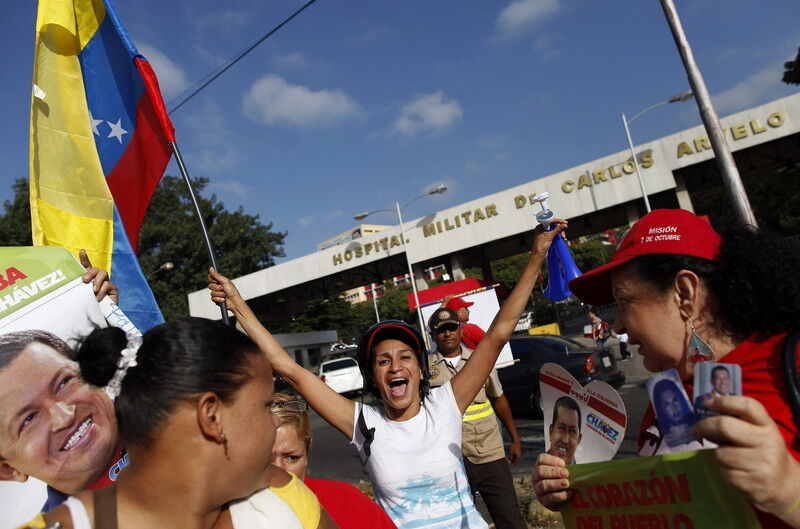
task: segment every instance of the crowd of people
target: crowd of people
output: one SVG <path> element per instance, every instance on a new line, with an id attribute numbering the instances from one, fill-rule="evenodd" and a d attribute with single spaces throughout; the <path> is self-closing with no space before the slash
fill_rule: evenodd
<path id="1" fill-rule="evenodd" d="M 115 328 L 95 329 L 76 351 L 45 329 L 0 334 L 0 480 L 21 481 L 33 476 L 48 484 L 48 503 L 28 527 L 133 528 L 171 525 L 186 528 L 489 527 L 474 505 L 477 492 L 485 502 L 495 527 L 524 528 L 509 468 L 521 459 L 521 441 L 493 366 L 527 304 L 552 241 L 567 229 L 566 221 L 555 220 L 550 231 L 537 230 L 529 258 L 515 286 L 486 331 L 469 327 L 469 304 L 459 298 L 447 299 L 431 316 L 426 329 L 436 347 L 427 351 L 421 331 L 399 320 L 382 321 L 367 330 L 358 343 L 357 358 L 371 399 L 356 402 L 336 393 L 316 375 L 294 361 L 258 319 L 230 280 L 211 269 L 208 284 L 213 302 L 226 302 L 244 332 L 211 320 L 188 318 L 166 322 L 136 339 Z M 691 388 L 698 339 L 708 347 L 707 359 L 741 366 L 741 396 L 731 395 L 722 370 L 711 372 L 713 391 L 702 395 L 702 406 L 716 413 L 680 429 L 697 440 L 678 446 L 670 441 L 677 424 L 659 423 L 651 406 L 643 418 L 638 447 L 642 456 L 713 447 L 724 479 L 748 498 L 764 528 L 800 527 L 800 444 L 781 357 L 800 326 L 800 281 L 795 271 L 800 255 L 797 247 L 749 228 L 735 228 L 721 237 L 704 218 L 682 210 L 655 210 L 633 225 L 608 263 L 573 280 L 569 287 L 585 304 L 618 306 L 612 330 L 592 320 L 594 338 L 604 346 L 610 330 L 637 348 L 646 368 L 654 374 L 675 368 L 680 378 L 659 390 L 659 417 L 669 417 L 678 404 L 667 404 L 667 393 Z M 572 398 L 556 401 L 549 430 L 550 451 L 539 455 L 533 473 L 534 493 L 544 506 L 557 511 L 571 501 L 569 466 L 582 436 L 582 412 Z M 374 501 L 350 484 L 311 478 L 309 406 L 351 442 L 371 480 Z M 119 295 L 106 274 L 87 263 L 84 282 L 91 282 L 98 297 Z M 274 393 L 274 373 L 287 381 L 298 395 Z M 512 442 L 505 452 L 498 418 Z M 671 233 L 671 237 L 647 237 L 653 233 Z"/>

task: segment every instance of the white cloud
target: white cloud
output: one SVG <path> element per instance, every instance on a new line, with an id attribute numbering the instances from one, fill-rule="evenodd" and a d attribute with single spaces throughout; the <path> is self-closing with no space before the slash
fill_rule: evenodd
<path id="1" fill-rule="evenodd" d="M 461 119 L 464 113 L 463 109 L 458 101 L 454 99 L 446 100 L 442 91 L 420 95 L 413 101 L 404 106 L 394 124 L 393 131 L 408 135 L 412 135 L 422 131 L 440 132 L 450 127 Z"/>
<path id="2" fill-rule="evenodd" d="M 189 85 L 186 75 L 182 69 L 166 55 L 154 47 L 144 44 L 138 46 L 139 50 L 142 54 L 151 64 L 157 76 L 162 94 L 165 100 L 167 100 L 183 92 Z"/>
<path id="3" fill-rule="evenodd" d="M 236 180 L 230 179 L 231 180 L 213 181 L 209 184 L 209 188 L 215 189 L 235 195 L 243 197 L 248 194 L 248 189 L 243 184 Z"/>
<path id="4" fill-rule="evenodd" d="M 274 55 L 271 60 L 272 63 L 277 66 L 290 67 L 304 67 L 308 65 L 309 61 L 307 57 L 302 52 L 290 52 L 292 53 Z"/>
<path id="5" fill-rule="evenodd" d="M 304 86 L 290 84 L 278 75 L 270 74 L 256 81 L 243 98 L 243 112 L 248 118 L 267 124 L 283 123 L 302 128 L 311 128 L 331 125 L 360 114 L 361 110 L 357 102 L 340 90 L 320 90 L 316 91 Z"/>
<path id="6" fill-rule="evenodd" d="M 511 37 L 520 34 L 523 30 L 548 17 L 553 15 L 563 8 L 559 0 L 515 0 L 501 11 L 496 22 L 497 30 L 500 35 L 506 37 Z"/>
<path id="7" fill-rule="evenodd" d="M 297 222 L 302 227 L 307 227 L 312 224 L 315 220 L 315 218 L 312 214 L 308 216 L 300 217 Z"/>
<path id="8" fill-rule="evenodd" d="M 246 158 L 235 146 L 237 141 L 236 135 L 229 129 L 226 118 L 216 103 L 206 102 L 197 111 L 185 116 L 186 130 L 192 134 L 193 144 L 193 151 L 191 155 L 192 165 L 197 167 L 200 173 L 215 174 L 233 169 Z"/>
<path id="9" fill-rule="evenodd" d="M 344 212 L 343 210 L 334 210 L 326 216 L 326 222 L 331 221 L 337 218 L 343 217 L 345 213 Z"/>
<path id="10" fill-rule="evenodd" d="M 781 64 L 770 64 L 761 70 L 747 77 L 732 87 L 713 96 L 713 103 L 718 113 L 722 114 L 753 106 L 765 99 L 779 96 L 783 86 L 781 82 Z"/>
<path id="11" fill-rule="evenodd" d="M 216 30 L 223 29 L 230 32 L 237 31 L 251 23 L 253 19 L 253 14 L 243 9 L 237 9 L 210 11 L 197 3 L 189 2 L 186 7 L 186 13 L 188 21 L 193 25 L 195 30 L 200 31 L 205 31 L 209 28 L 213 28 Z"/>

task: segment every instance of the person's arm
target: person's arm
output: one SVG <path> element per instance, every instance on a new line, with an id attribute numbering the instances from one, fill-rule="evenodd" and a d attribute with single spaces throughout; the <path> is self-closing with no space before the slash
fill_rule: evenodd
<path id="1" fill-rule="evenodd" d="M 440 305 L 439 308 L 446 308 L 447 303 L 455 297 L 454 295 L 450 294 L 445 296 L 442 300 Z"/>
<path id="2" fill-rule="evenodd" d="M 257 318 L 231 281 L 210 268 L 209 279 L 209 286 L 212 301 L 219 303 L 226 300 L 228 309 L 232 311 L 240 325 L 266 356 L 274 370 L 282 376 L 308 403 L 317 413 L 349 439 L 353 437 L 355 405 L 352 401 L 338 394 L 314 374 L 295 362 Z"/>
<path id="3" fill-rule="evenodd" d="M 102 300 L 107 294 L 114 303 L 118 303 L 119 299 L 118 290 L 115 284 L 111 282 L 107 271 L 101 269 L 93 266 L 85 249 L 81 249 L 79 253 L 79 259 L 81 264 L 86 270 L 82 278 L 83 283 L 92 283 L 94 293 L 98 301 Z"/>
<path id="4" fill-rule="evenodd" d="M 553 229 L 548 232 L 543 231 L 541 226 L 537 227 L 532 251 L 529 259 L 515 287 L 495 317 L 485 336 L 477 346 L 464 367 L 451 380 L 452 389 L 459 409 L 462 415 L 488 377 L 502 348 L 509 340 L 528 301 L 540 270 L 555 236 L 559 236 L 567 227 L 567 221 L 558 219 L 553 222 Z"/>
<path id="5" fill-rule="evenodd" d="M 521 458 L 522 454 L 521 445 L 521 439 L 516 427 L 507 397 L 503 394 L 492 400 L 492 406 L 509 435 L 511 439 L 511 443 L 509 449 L 507 458 L 512 466 L 517 464 Z"/>
<path id="6" fill-rule="evenodd" d="M 755 508 L 775 515 L 794 528 L 800 528 L 800 464 L 787 449 L 786 443 L 777 426 L 761 403 L 753 398 L 740 396 L 722 396 L 705 400 L 705 408 L 724 414 L 701 419 L 695 426 L 693 433 L 720 445 L 714 452 L 724 479 L 730 484 L 744 493 Z"/>

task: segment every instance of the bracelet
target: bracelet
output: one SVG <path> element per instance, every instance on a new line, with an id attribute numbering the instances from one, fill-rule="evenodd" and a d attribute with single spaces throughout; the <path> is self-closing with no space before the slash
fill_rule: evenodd
<path id="1" fill-rule="evenodd" d="M 792 514 L 800 508 L 800 498 L 798 498 L 798 499 L 789 510 L 782 514 L 781 517 L 783 517 L 788 516 Z"/>

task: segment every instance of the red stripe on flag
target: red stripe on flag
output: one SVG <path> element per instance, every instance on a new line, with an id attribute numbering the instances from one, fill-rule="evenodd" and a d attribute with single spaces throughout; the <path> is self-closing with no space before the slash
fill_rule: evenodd
<path id="1" fill-rule="evenodd" d="M 172 153 L 171 149 L 163 132 L 150 99 L 145 92 L 137 104 L 136 126 L 133 137 L 117 164 L 108 176 L 107 181 L 133 250 L 138 253 L 138 238 L 141 225 L 152 195 L 157 187 Z"/>
<path id="2" fill-rule="evenodd" d="M 175 142 L 174 128 L 168 115 L 159 87 L 157 78 L 149 62 L 138 56 L 135 60 L 135 64 L 141 76 L 145 86 L 147 94 L 149 95 L 154 111 L 164 135 L 168 141 Z"/>
<path id="3" fill-rule="evenodd" d="M 626 415 L 617 410 L 605 403 L 594 397 L 590 397 L 587 405 L 600 413 L 609 419 L 626 428 Z"/>
<path id="4" fill-rule="evenodd" d="M 570 390 L 571 388 L 570 384 L 561 381 L 555 378 L 548 376 L 544 374 L 540 373 L 539 378 L 540 382 L 543 382 L 548 385 L 568 395 L 570 394 Z"/>

